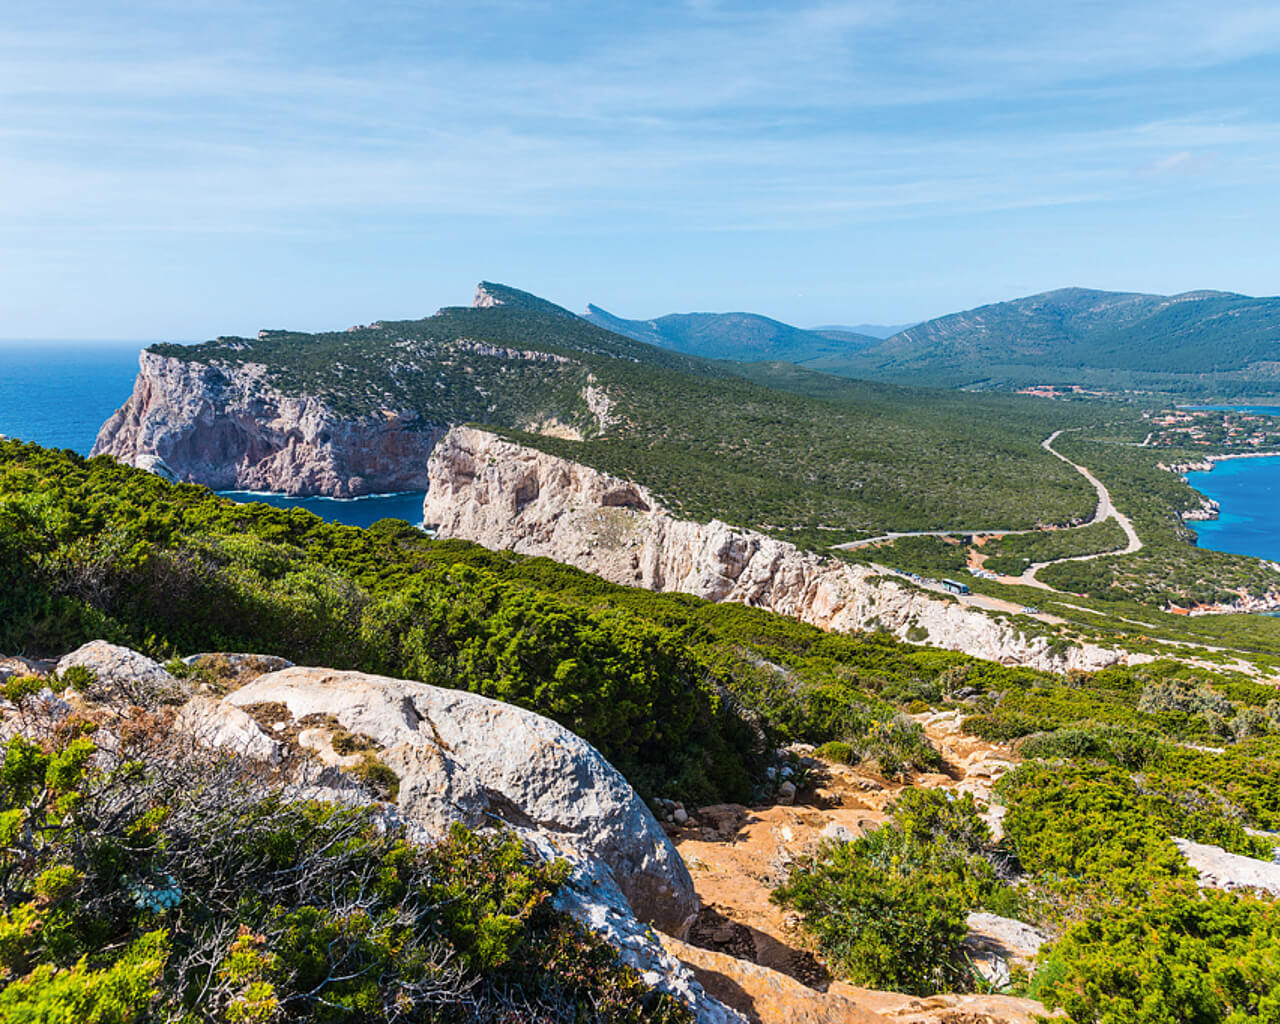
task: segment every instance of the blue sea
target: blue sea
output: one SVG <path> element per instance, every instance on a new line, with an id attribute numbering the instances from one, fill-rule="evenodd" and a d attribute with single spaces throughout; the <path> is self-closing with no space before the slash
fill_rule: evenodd
<path id="1" fill-rule="evenodd" d="M 1190 411 L 1232 411 L 1261 414 L 1272 416 L 1280 415 L 1280 406 L 1267 405 L 1232 406 L 1214 405 L 1204 405 L 1200 406 L 1178 406 L 1179 409 Z"/>
<path id="2" fill-rule="evenodd" d="M 87 456 L 92 447 L 99 428 L 129 397 L 137 370 L 139 352 L 149 341 L 0 341 L 0 434 L 54 448 L 66 448 Z M 423 492 L 368 496 L 356 499 L 300 498 L 244 492 L 227 492 L 236 501 L 261 501 L 279 507 L 302 507 L 329 521 L 365 527 L 382 518 L 400 518 L 416 524 L 421 523 Z"/>
<path id="3" fill-rule="evenodd" d="M 1199 546 L 1215 550 L 1255 556 L 1280 561 L 1280 473 L 1280 456 L 1233 459 L 1217 462 L 1213 471 L 1187 473 L 1187 479 L 1197 490 L 1220 503 L 1220 514 L 1217 520 L 1189 524 L 1199 537 Z"/>

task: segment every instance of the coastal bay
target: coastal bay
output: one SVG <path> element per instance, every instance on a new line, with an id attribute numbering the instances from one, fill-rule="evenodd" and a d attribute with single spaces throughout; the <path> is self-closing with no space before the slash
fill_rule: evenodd
<path id="1" fill-rule="evenodd" d="M 1199 491 L 1220 504 L 1218 519 L 1192 523 L 1200 546 L 1209 549 L 1276 560 L 1280 560 L 1280 519 L 1275 515 L 1280 497 L 1280 455 L 1218 460 L 1211 471 L 1194 471 L 1186 474 L 1189 483 Z"/>

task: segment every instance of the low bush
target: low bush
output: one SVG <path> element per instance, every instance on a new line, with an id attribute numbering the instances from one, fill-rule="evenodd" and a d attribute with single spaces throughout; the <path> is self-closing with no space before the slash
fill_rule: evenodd
<path id="1" fill-rule="evenodd" d="M 1014 900 L 985 857 L 992 838 L 970 794 L 954 800 L 941 790 L 906 790 L 886 825 L 849 843 L 825 843 L 814 856 L 795 865 L 787 882 L 773 893 L 772 900 L 798 911 L 834 970 L 854 984 L 924 995 L 940 991 L 970 989 L 977 981 L 960 945 L 967 933 L 966 914 L 977 906 L 1008 912 Z"/>
<path id="2" fill-rule="evenodd" d="M 370 810 L 290 800 L 231 760 L 207 760 L 189 751 L 178 760 L 156 760 L 157 747 L 123 749 L 117 757 L 95 747 L 81 722 L 38 744 L 18 736 L 6 743 L 0 775 L 0 1019 L 13 1022 L 86 1021 L 114 1024 L 162 1020 L 215 1024 L 291 1021 L 327 1024 L 357 1020 L 396 1022 L 531 1021 L 690 1024 L 689 1008 L 648 988 L 609 946 L 551 906 L 566 866 L 541 862 L 510 835 L 473 833 L 459 826 L 433 846 L 414 847 Z"/>
<path id="3" fill-rule="evenodd" d="M 1100 760 L 1134 770 L 1140 769 L 1156 755 L 1160 745 L 1159 741 L 1154 735 L 1116 726 L 1065 727 L 1049 732 L 1041 732 L 1024 737 L 1014 745 L 1020 755 L 1026 758 L 1052 759 L 1056 758 L 1081 761 Z"/>
<path id="4" fill-rule="evenodd" d="M 817 757 L 840 764 L 851 765 L 858 763 L 859 757 L 852 745 L 843 741 L 830 741 L 818 747 L 814 752 Z"/>
<path id="5" fill-rule="evenodd" d="M 1167 1024 L 1172 1021 L 1200 1024 L 1266 1024 L 1280 1020 L 1280 904 L 1237 894 L 1201 892 L 1189 887 L 1158 893 L 1154 898 L 1129 906 L 1106 906 L 1068 930 L 1044 957 L 1030 991 L 1050 1008 L 1062 1008 L 1074 1024 Z"/>

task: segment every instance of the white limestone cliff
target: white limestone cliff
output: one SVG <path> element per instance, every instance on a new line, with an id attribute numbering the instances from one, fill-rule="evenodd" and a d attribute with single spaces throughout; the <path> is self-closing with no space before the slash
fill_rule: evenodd
<path id="1" fill-rule="evenodd" d="M 1142 657 L 1089 644 L 1056 645 L 1046 636 L 1028 636 L 1011 623 L 875 573 L 873 569 L 807 553 L 786 542 L 719 522 L 699 523 L 676 519 L 641 485 L 500 438 L 489 432 L 464 427 L 451 430 L 432 451 L 423 520 L 440 536 L 469 540 L 491 548 L 549 557 L 625 585 L 688 593 L 715 601 L 731 601 L 779 612 L 826 629 L 841 631 L 883 629 L 899 637 L 1006 663 L 1058 671 L 1074 668 L 1091 670 Z"/>
<path id="2" fill-rule="evenodd" d="M 387 409 L 370 416 L 343 416 L 318 397 L 285 395 L 268 381 L 266 367 L 260 364 L 203 363 L 176 359 L 143 351 L 132 396 L 101 428 L 91 454 L 108 454 L 127 464 L 158 472 L 179 481 L 200 483 L 214 488 L 272 491 L 298 495 L 322 494 L 337 497 L 406 490 L 426 489 L 426 458 L 447 427 L 422 423 L 417 412 Z"/>

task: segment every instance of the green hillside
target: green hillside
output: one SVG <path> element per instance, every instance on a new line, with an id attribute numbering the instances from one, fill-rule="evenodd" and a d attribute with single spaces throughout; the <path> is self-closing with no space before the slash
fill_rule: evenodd
<path id="1" fill-rule="evenodd" d="M 821 358 L 838 359 L 879 343 L 878 339 L 841 328 L 805 330 L 759 315 L 747 313 L 705 313 L 673 314 L 646 321 L 619 318 L 594 305 L 588 305 L 585 319 L 603 328 L 653 345 L 707 358 L 744 361 L 773 360 L 802 363 Z"/>
<path id="2" fill-rule="evenodd" d="M 482 292 L 497 304 L 480 308 L 447 308 L 424 320 L 380 323 L 350 331 L 315 334 L 265 332 L 256 339 L 223 338 L 197 346 L 156 345 L 152 351 L 181 359 L 223 364 L 262 363 L 277 386 L 288 393 L 319 395 L 348 415 L 366 414 L 385 409 L 414 409 L 426 424 L 482 423 L 505 431 L 529 444 L 643 482 L 683 515 L 795 535 L 794 530 L 827 531 L 832 538 L 882 529 L 1013 527 L 1068 521 L 1090 513 L 1094 496 L 1080 477 L 1038 447 L 1052 429 L 1088 422 L 1098 414 L 1078 405 L 851 382 L 781 364 L 714 363 L 613 334 L 533 295 L 486 283 Z M 606 393 L 612 408 L 605 431 L 588 405 L 588 393 Z M 582 441 L 545 436 L 549 421 L 577 428 Z"/>
<path id="3" fill-rule="evenodd" d="M 1205 291 L 1166 296 L 1070 288 L 989 305 L 931 320 L 848 356 L 825 357 L 812 363 L 813 368 L 852 376 L 954 387 L 1014 388 L 1033 384 L 1076 384 L 1110 389 L 1145 388 L 1194 395 L 1272 394 L 1280 390 L 1280 298 L 1256 298 L 1229 293 Z"/>
<path id="4" fill-rule="evenodd" d="M 887 826 L 796 859 L 775 898 L 795 910 L 833 976 L 921 995 L 982 988 L 960 946 L 968 912 L 986 910 L 1035 924 L 1049 936 L 1032 978 L 1014 975 L 1011 991 L 1066 1010 L 1068 1022 L 1168 1020 L 1164 1006 L 1194 1006 L 1184 1020 L 1261 1021 L 1280 984 L 1278 904 L 1260 893 L 1200 891 L 1171 838 L 1176 835 L 1268 860 L 1280 822 L 1280 705 L 1271 686 L 1169 660 L 1058 676 L 866 635 L 830 633 L 757 609 L 623 588 L 554 563 L 431 538 L 391 519 L 364 530 L 328 524 L 304 511 L 241 504 L 116 463 L 0 440 L 0 650 L 52 655 L 99 636 L 163 658 L 200 650 L 249 650 L 479 692 L 551 716 L 597 746 L 645 796 L 672 795 L 696 803 L 772 800 L 775 745 L 784 739 L 823 744 L 821 754 L 887 780 L 916 781 L 890 806 Z M 508 916 L 503 909 L 533 900 L 546 908 L 564 873 L 541 867 L 508 838 L 459 831 L 417 852 L 363 809 L 287 803 L 229 773 L 239 760 L 147 765 L 159 715 L 132 729 L 102 728 L 80 708 L 37 744 L 19 734 L 5 743 L 0 791 L 5 879 L 0 1015 L 5 1021 L 288 1020 L 534 1020 L 530 1013 L 407 1013 L 404 987 L 430 975 L 442 950 L 461 961 L 463 992 L 552 996 L 571 1007 L 562 1019 L 679 1024 L 689 1015 L 652 999 L 599 940 L 548 913 Z M 999 781 L 994 799 L 1005 807 L 1003 840 L 990 835 L 972 798 L 922 786 L 944 763 L 912 711 L 958 711 L 965 734 L 1012 745 L 1021 763 Z M 46 679 L 15 677 L 3 682 L 10 715 L 29 730 Z M 241 1013 L 279 995 L 303 1003 L 323 992 L 323 1012 Z M 258 987 L 209 986 L 204 977 L 226 960 Z M 199 685 L 225 685 L 214 672 L 170 662 Z M 95 679 L 67 676 L 47 682 L 92 691 Z M 359 970 L 332 971 L 334 948 Z M 811 795 L 824 778 L 793 776 Z M 180 898 L 160 903 L 138 897 L 166 891 Z"/>

